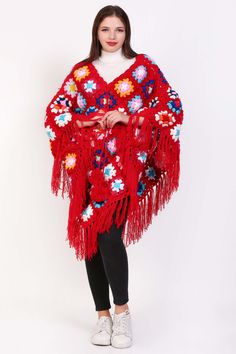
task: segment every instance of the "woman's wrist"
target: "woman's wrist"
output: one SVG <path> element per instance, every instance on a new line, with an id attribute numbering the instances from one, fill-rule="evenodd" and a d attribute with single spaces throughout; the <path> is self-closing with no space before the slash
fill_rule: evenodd
<path id="1" fill-rule="evenodd" d="M 141 126 L 143 124 L 144 118 L 145 117 L 139 116 L 138 119 L 138 126 Z M 132 117 L 132 124 L 134 124 L 136 122 L 137 116 L 133 116 L 135 117 Z"/>

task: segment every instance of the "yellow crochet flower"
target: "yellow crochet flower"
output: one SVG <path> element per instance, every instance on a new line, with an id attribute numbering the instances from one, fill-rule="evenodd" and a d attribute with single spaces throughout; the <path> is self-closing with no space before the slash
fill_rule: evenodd
<path id="1" fill-rule="evenodd" d="M 90 72 L 87 65 L 82 67 L 81 67 L 74 71 L 74 76 L 76 81 L 80 81 L 87 76 L 88 76 Z"/>
<path id="2" fill-rule="evenodd" d="M 115 89 L 118 94 L 122 97 L 132 94 L 130 93 L 134 91 L 134 87 L 131 81 L 127 78 L 126 78 L 122 80 L 117 81 L 119 82 L 115 84 Z"/>
<path id="3" fill-rule="evenodd" d="M 76 163 L 76 154 L 74 153 L 69 153 L 66 155 L 65 162 L 65 168 L 68 169 L 73 169 L 75 167 Z"/>

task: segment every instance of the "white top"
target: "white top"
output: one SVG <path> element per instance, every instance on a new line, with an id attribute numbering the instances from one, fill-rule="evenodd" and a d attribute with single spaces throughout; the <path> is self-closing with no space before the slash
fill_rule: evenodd
<path id="1" fill-rule="evenodd" d="M 112 81 L 117 77 L 123 73 L 125 71 L 135 62 L 136 58 L 126 58 L 122 53 L 122 48 L 121 48 L 114 52 L 108 52 L 101 49 L 101 53 L 100 57 L 92 62 L 101 77 L 108 83 Z"/>

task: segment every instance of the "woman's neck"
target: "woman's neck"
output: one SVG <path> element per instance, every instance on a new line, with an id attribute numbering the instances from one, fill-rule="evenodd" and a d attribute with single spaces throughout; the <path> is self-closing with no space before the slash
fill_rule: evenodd
<path id="1" fill-rule="evenodd" d="M 113 64 L 118 63 L 124 61 L 125 58 L 122 52 L 122 48 L 120 48 L 114 52 L 108 52 L 102 49 L 101 50 L 101 54 L 99 58 L 99 61 L 103 64 Z"/>

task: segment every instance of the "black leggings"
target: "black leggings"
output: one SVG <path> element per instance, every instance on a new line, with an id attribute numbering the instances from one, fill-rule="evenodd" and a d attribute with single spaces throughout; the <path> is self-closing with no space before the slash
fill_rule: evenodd
<path id="1" fill-rule="evenodd" d="M 98 233 L 98 251 L 89 261 L 86 257 L 85 262 L 89 283 L 94 301 L 96 311 L 106 310 L 111 308 L 109 297 L 109 284 L 112 291 L 114 304 L 119 305 L 125 304 L 129 301 L 128 294 L 128 260 L 126 248 L 121 237 L 122 231 L 124 224 L 117 229 L 116 225 L 113 223 L 109 231 L 110 232 Z"/>

